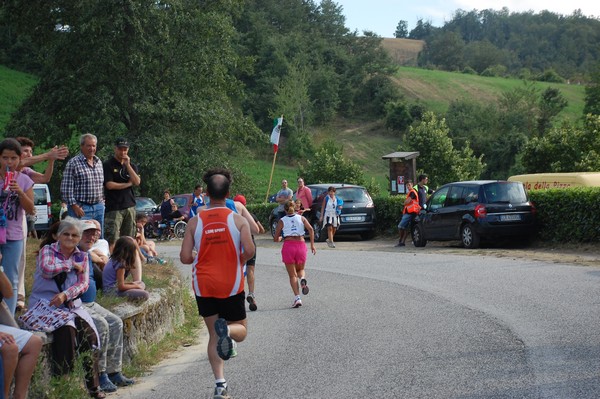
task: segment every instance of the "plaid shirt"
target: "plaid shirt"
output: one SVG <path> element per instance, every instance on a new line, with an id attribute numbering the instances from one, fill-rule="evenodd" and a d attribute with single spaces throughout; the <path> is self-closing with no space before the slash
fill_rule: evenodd
<path id="1" fill-rule="evenodd" d="M 89 282 L 89 256 L 87 252 L 81 251 L 77 248 L 69 258 L 65 258 L 61 252 L 59 242 L 44 246 L 40 251 L 37 260 L 38 270 L 42 278 L 50 280 L 56 275 L 64 271 L 68 272 L 72 270 L 74 265 L 80 265 L 84 267 L 84 271 L 77 274 L 77 282 L 63 292 L 67 295 L 67 300 L 71 300 L 88 290 Z"/>
<path id="2" fill-rule="evenodd" d="M 94 155 L 93 166 L 89 165 L 84 155 L 81 153 L 69 160 L 65 168 L 61 185 L 62 198 L 69 206 L 74 204 L 78 201 L 88 204 L 95 204 L 104 201 L 104 176 L 102 163 L 98 157 Z"/>

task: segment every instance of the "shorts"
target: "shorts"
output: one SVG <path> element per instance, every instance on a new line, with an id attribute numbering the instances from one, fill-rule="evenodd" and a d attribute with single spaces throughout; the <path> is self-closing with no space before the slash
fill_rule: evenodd
<path id="1" fill-rule="evenodd" d="M 405 230 L 408 229 L 409 226 L 412 221 L 415 214 L 405 213 L 407 214 L 403 214 L 402 218 L 399 224 L 398 223 L 398 228 L 401 229 Z"/>
<path id="2" fill-rule="evenodd" d="M 340 223 L 340 216 L 336 214 L 335 216 L 325 216 L 324 226 L 330 225 L 335 228 L 339 227 Z"/>
<path id="3" fill-rule="evenodd" d="M 242 292 L 233 296 L 226 298 L 202 297 L 196 296 L 196 299 L 199 315 L 203 317 L 208 317 L 216 315 L 228 321 L 240 321 L 246 319 L 245 296 L 245 292 Z"/>
<path id="4" fill-rule="evenodd" d="M 105 213 L 104 222 L 104 238 L 110 243 L 114 243 L 120 236 L 130 236 L 135 238 L 137 228 L 135 219 L 136 215 L 135 206 L 121 210 L 109 211 Z"/>
<path id="5" fill-rule="evenodd" d="M 293 240 L 284 241 L 281 253 L 282 253 L 282 262 L 285 264 L 303 264 L 306 262 L 307 254 L 307 248 L 306 244 L 303 240 L 299 241 Z"/>
<path id="6" fill-rule="evenodd" d="M 21 352 L 23 348 L 27 343 L 33 334 L 31 332 L 6 325 L 0 325 L 0 331 L 8 334 L 12 335 L 16 342 L 17 347 L 19 352 Z M 2 345 L 0 342 L 0 348 Z"/>

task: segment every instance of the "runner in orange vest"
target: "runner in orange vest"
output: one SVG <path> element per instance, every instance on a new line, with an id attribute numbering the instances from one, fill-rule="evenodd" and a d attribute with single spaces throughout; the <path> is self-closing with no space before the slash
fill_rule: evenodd
<path id="1" fill-rule="evenodd" d="M 399 241 L 396 247 L 401 247 L 405 246 L 405 241 L 407 237 L 414 218 L 419 212 L 421 208 L 419 204 L 419 197 L 417 191 L 413 188 L 413 184 L 410 179 L 406 184 L 407 193 L 406 198 L 404 202 L 403 215 L 400 222 L 398 226 L 399 230 Z"/>
<path id="2" fill-rule="evenodd" d="M 228 171 L 220 169 L 207 171 L 203 178 L 210 201 L 207 209 L 200 211 L 196 217 L 191 218 L 187 226 L 180 253 L 180 261 L 185 264 L 193 264 L 192 282 L 199 313 L 203 318 L 209 333 L 209 340 L 207 348 L 208 357 L 215 379 L 214 398 L 228 398 L 227 385 L 224 374 L 224 361 L 237 355 L 236 343 L 244 340 L 247 334 L 243 266 L 255 253 L 255 247 L 252 241 L 249 223 L 245 218 L 226 207 L 226 199 L 229 195 L 231 177 Z"/>

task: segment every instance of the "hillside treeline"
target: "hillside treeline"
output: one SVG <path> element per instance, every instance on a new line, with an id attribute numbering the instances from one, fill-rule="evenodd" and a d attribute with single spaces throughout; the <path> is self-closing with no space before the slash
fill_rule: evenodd
<path id="1" fill-rule="evenodd" d="M 41 80 L 6 128 L 6 136 L 28 135 L 43 149 L 58 143 L 68 143 L 73 153 L 78 151 L 78 137 L 85 132 L 92 132 L 99 136 L 99 155 L 103 160 L 111 154 L 114 137 L 124 135 L 132 142 L 131 155 L 146 178 L 142 188 L 143 194 L 158 197 L 166 185 L 176 191 L 189 191 L 199 180 L 198 172 L 215 165 L 237 169 L 236 189 L 251 195 L 255 188 L 245 179 L 237 161 L 249 155 L 247 147 L 270 148 L 268 142 L 273 117 L 283 114 L 285 118 L 283 156 L 299 156 L 311 149 L 311 141 L 302 139 L 310 127 L 329 120 L 336 114 L 381 114 L 386 98 L 397 95 L 388 77 L 395 69 L 376 36 L 359 37 L 347 29 L 340 7 L 334 1 L 278 0 L 233 0 L 221 2 L 189 0 L 87 0 L 72 2 L 57 0 L 5 0 L 0 3 L 0 62 L 17 69 L 34 72 Z"/>
<path id="2" fill-rule="evenodd" d="M 578 10 L 567 16 L 547 11 L 537 12 L 511 12 L 506 8 L 499 10 L 465 11 L 460 9 L 455 12 L 452 19 L 439 28 L 433 26 L 428 22 L 420 20 L 417 25 L 409 34 L 409 38 L 426 40 L 426 46 L 419 59 L 419 66 L 430 66 L 451 71 L 470 71 L 491 76 L 508 74 L 528 79 L 556 81 L 562 78 L 577 81 L 586 81 L 595 63 L 600 62 L 600 19 L 585 16 Z"/>

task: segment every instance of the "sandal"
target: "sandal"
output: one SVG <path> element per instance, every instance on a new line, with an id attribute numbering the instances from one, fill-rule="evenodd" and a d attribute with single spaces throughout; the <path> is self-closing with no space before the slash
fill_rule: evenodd
<path id="1" fill-rule="evenodd" d="M 89 390 L 89 393 L 90 397 L 97 399 L 104 399 L 106 398 L 106 394 L 105 393 L 101 388 L 98 387 L 92 390 Z"/>

